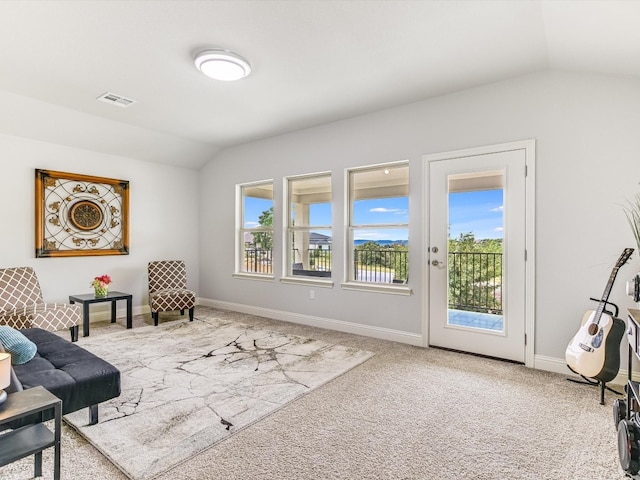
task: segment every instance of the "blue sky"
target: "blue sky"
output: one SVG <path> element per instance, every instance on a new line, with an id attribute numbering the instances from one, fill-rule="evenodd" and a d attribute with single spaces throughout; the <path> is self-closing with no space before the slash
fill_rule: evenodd
<path id="1" fill-rule="evenodd" d="M 470 192 L 452 193 L 449 197 L 449 218 L 450 238 L 455 239 L 459 237 L 461 233 L 473 232 L 477 240 L 484 239 L 503 238 L 503 190 L 487 190 Z"/>
<path id="2" fill-rule="evenodd" d="M 252 197 L 245 197 L 244 214 L 245 228 L 253 228 L 259 226 L 258 220 L 261 214 L 273 206 L 273 201 L 270 200 Z"/>
<path id="3" fill-rule="evenodd" d="M 354 208 L 355 224 L 368 224 L 372 225 L 394 223 L 408 223 L 408 198 L 404 197 L 396 198 L 356 201 Z M 247 196 L 245 204 L 245 227 L 254 227 L 258 225 L 258 219 L 262 212 L 269 209 L 274 203 L 270 200 L 248 197 Z M 310 206 L 310 225 L 331 225 L 331 204 L 315 204 Z"/>
<path id="4" fill-rule="evenodd" d="M 396 224 L 408 223 L 408 218 L 409 206 L 407 197 L 394 197 L 392 198 L 365 200 L 356 201 L 354 204 L 354 224 L 361 225 Z M 366 240 L 370 241 L 385 240 L 395 241 L 398 240 L 408 240 L 408 229 L 377 229 L 357 230 L 354 235 L 354 240 Z"/>
<path id="5" fill-rule="evenodd" d="M 503 190 L 488 190 L 482 191 L 456 193 L 450 194 L 449 211 L 450 238 L 458 238 L 461 233 L 473 232 L 476 239 L 495 238 L 502 238 L 503 214 Z M 408 197 L 403 197 L 356 201 L 354 207 L 354 224 L 365 225 L 408 223 Z M 246 198 L 245 207 L 245 227 L 251 228 L 258 225 L 258 219 L 262 212 L 269 209 L 273 203 L 270 199 Z M 356 239 L 377 240 L 407 240 L 407 229 L 367 229 L 359 232 Z M 310 207 L 311 225 L 331 225 L 331 204 L 317 204 Z"/>

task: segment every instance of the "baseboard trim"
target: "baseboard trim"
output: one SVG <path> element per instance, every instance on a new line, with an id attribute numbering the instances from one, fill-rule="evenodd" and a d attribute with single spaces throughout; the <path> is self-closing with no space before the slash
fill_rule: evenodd
<path id="1" fill-rule="evenodd" d="M 534 355 L 534 368 L 537 369 L 561 374 L 571 376 L 575 376 L 575 374 L 567 367 L 566 362 L 562 359 L 540 355 Z"/>
<path id="2" fill-rule="evenodd" d="M 201 298 L 197 298 L 197 304 L 204 306 L 265 317 L 288 322 L 349 333 L 418 346 L 424 346 L 421 334 L 410 333 L 386 328 L 364 325 L 351 322 L 301 314 L 230 302 Z M 540 355 L 534 355 L 534 369 L 542 370 L 560 374 L 573 378 L 580 378 L 568 368 L 564 359 Z M 610 383 L 618 385 L 625 385 L 629 371 L 621 369 L 615 379 Z M 635 381 L 640 381 L 640 372 L 632 374 Z"/>
<path id="3" fill-rule="evenodd" d="M 566 375 L 572 378 L 581 378 L 567 367 L 565 360 L 541 355 L 535 355 L 535 359 L 534 368 L 561 374 Z M 617 385 L 625 385 L 628 378 L 628 370 L 624 369 L 620 369 L 616 377 L 609 383 Z M 640 372 L 633 372 L 632 377 L 634 381 L 640 381 Z"/>
<path id="4" fill-rule="evenodd" d="M 418 346 L 422 346 L 422 335 L 390 329 L 365 325 L 339 320 L 301 314 L 254 306 L 210 299 L 198 298 L 198 305 L 207 306 L 224 310 L 228 310 L 299 324 L 343 332 Z"/>

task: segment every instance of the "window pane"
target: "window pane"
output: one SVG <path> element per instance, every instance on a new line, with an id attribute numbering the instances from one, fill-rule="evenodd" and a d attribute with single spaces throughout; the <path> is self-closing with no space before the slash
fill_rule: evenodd
<path id="1" fill-rule="evenodd" d="M 241 195 L 242 217 L 238 231 L 240 236 L 239 240 L 243 246 L 240 250 L 240 258 L 236 260 L 241 272 L 263 274 L 273 274 L 273 182 L 266 182 L 260 184 L 244 185 L 241 189 Z"/>
<path id="2" fill-rule="evenodd" d="M 354 229 L 353 234 L 353 280 L 378 283 L 406 283 L 408 279 L 408 229 Z"/>
<path id="3" fill-rule="evenodd" d="M 243 272 L 254 273 L 273 274 L 272 250 L 273 240 L 273 233 L 268 231 L 258 231 L 248 232 L 244 231 L 244 245 L 243 256 L 241 264 L 241 269 Z"/>
<path id="4" fill-rule="evenodd" d="M 351 172 L 352 225 L 408 224 L 408 197 L 409 175 L 408 165 L 390 166 Z"/>
<path id="5" fill-rule="evenodd" d="M 378 283 L 406 283 L 408 279 L 409 165 L 404 162 L 357 170 L 349 171 L 350 227 L 352 242 L 349 254 L 351 281 Z"/>
<path id="6" fill-rule="evenodd" d="M 292 245 L 292 275 L 296 275 L 320 277 L 331 277 L 331 265 L 332 259 L 331 240 L 331 230 L 313 229 L 315 230 L 296 230 L 291 232 L 290 244 Z"/>
<path id="7" fill-rule="evenodd" d="M 475 175 L 464 174 L 458 175 L 449 175 L 448 216 L 449 233 L 448 248 L 448 324 L 504 332 L 505 326 L 503 315 L 502 293 L 504 274 L 503 242 L 504 238 L 504 189 L 489 187 L 504 186 L 504 172 L 479 172 Z"/>
<path id="8" fill-rule="evenodd" d="M 294 178 L 290 178 L 288 182 L 288 200 L 290 208 L 288 229 L 287 256 L 289 260 L 288 267 L 288 275 L 314 277 L 331 277 L 331 253 L 332 233 L 331 228 L 321 228 L 332 226 L 332 199 L 331 174 L 319 174 Z"/>
<path id="9" fill-rule="evenodd" d="M 273 187 L 272 183 L 268 183 L 258 185 L 246 186 L 242 188 L 243 196 L 243 226 L 246 228 L 255 228 L 261 226 L 272 225 L 273 211 Z"/>
<path id="10" fill-rule="evenodd" d="M 289 226 L 303 227 L 310 226 L 329 226 L 332 224 L 331 217 L 331 203 L 332 199 L 331 190 L 331 175 L 323 175 L 319 176 L 307 177 L 289 180 L 290 223 Z"/>

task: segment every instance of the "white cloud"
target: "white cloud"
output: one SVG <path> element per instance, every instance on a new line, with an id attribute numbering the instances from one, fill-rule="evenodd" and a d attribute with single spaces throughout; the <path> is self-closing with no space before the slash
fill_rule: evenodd
<path id="1" fill-rule="evenodd" d="M 502 212 L 504 210 L 504 206 L 502 205 L 500 206 L 490 210 L 492 212 Z"/>
<path id="2" fill-rule="evenodd" d="M 378 208 L 373 208 L 369 210 L 372 213 L 384 213 L 401 214 L 405 214 L 407 210 L 401 209 L 392 208 L 376 207 Z"/>

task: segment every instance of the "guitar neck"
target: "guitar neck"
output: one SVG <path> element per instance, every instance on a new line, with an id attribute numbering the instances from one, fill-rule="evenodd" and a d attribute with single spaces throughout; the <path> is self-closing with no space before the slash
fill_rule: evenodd
<path id="1" fill-rule="evenodd" d="M 634 250 L 633 248 L 626 248 L 621 255 L 616 263 L 615 267 L 612 270 L 597 309 L 593 317 L 592 323 L 598 324 L 604 311 L 607 302 L 619 269 L 625 264 L 632 254 Z"/>
<path id="2" fill-rule="evenodd" d="M 603 313 L 615 280 L 617 274 L 620 267 L 614 267 L 611 273 L 608 281 L 595 314 L 594 317 L 594 323 L 598 323 Z"/>

